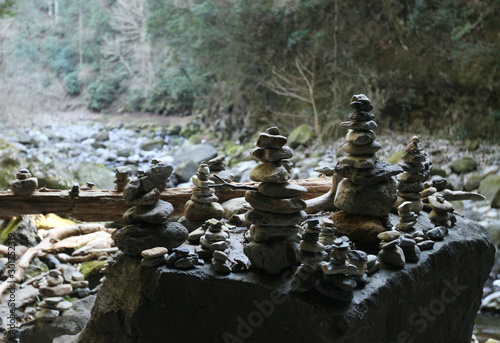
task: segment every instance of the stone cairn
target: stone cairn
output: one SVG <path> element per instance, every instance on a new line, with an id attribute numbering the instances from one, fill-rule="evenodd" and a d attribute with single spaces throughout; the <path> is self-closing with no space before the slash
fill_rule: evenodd
<path id="1" fill-rule="evenodd" d="M 231 182 L 235 175 L 225 170 L 226 166 L 225 157 L 227 156 L 223 155 L 219 155 L 214 158 L 208 161 L 208 166 L 210 171 L 210 175 L 209 179 L 217 184 L 222 184 L 223 182 L 214 176 L 216 174 L 226 182 Z"/>
<path id="2" fill-rule="evenodd" d="M 50 297 L 46 298 L 38 304 L 37 309 L 38 309 L 35 315 L 35 318 L 40 319 L 42 318 L 47 319 L 58 317 L 61 313 L 69 309 L 73 306 L 72 302 L 68 301 L 63 297 Z"/>
<path id="3" fill-rule="evenodd" d="M 321 268 L 324 274 L 324 279 L 316 280 L 315 285 L 317 291 L 327 297 L 343 302 L 349 302 L 353 299 L 354 290 L 358 285 L 353 276 L 359 276 L 360 274 L 364 274 L 364 270 L 360 271 L 357 267 L 348 260 L 348 255 L 350 251 L 350 242 L 348 238 L 344 236 L 340 238 L 337 238 L 332 246 L 332 250 L 329 261 L 325 261 L 321 263 Z"/>
<path id="4" fill-rule="evenodd" d="M 128 167 L 124 166 L 120 166 L 120 167 L 115 168 L 115 178 L 113 182 L 116 184 L 115 189 L 115 191 L 119 192 L 123 192 L 127 184 L 129 183 L 132 170 Z"/>
<path id="5" fill-rule="evenodd" d="M 32 176 L 28 169 L 21 169 L 16 175 L 16 180 L 11 182 L 11 189 L 14 194 L 22 196 L 32 195 L 38 186 L 38 182 L 37 178 L 33 177 Z"/>
<path id="6" fill-rule="evenodd" d="M 400 240 L 401 232 L 394 230 L 380 233 L 377 237 L 381 240 L 379 246 L 380 250 L 378 255 L 380 260 L 390 265 L 397 267 L 403 267 L 406 261 L 404 252 L 400 245 Z"/>
<path id="7" fill-rule="evenodd" d="M 46 283 L 39 283 L 39 290 L 40 294 L 44 297 L 62 297 L 70 294 L 73 290 L 71 284 L 64 284 L 64 279 L 62 275 L 61 271 L 57 270 L 58 269 L 54 269 L 49 271 L 48 275 L 46 278 Z"/>
<path id="8" fill-rule="evenodd" d="M 417 245 L 416 241 L 410 237 L 409 238 L 406 234 L 400 238 L 400 243 L 399 245 L 403 251 L 405 258 L 405 262 L 417 262 L 419 259 L 421 252 L 420 248 Z"/>
<path id="9" fill-rule="evenodd" d="M 296 263 L 298 256 L 299 225 L 307 218 L 307 214 L 303 211 L 307 206 L 305 202 L 298 197 L 307 192 L 307 188 L 288 182 L 293 176 L 292 164 L 288 159 L 294 155 L 291 148 L 285 145 L 288 139 L 281 135 L 278 127 L 271 127 L 259 135 L 257 142 L 257 148 L 251 150 L 251 155 L 260 162 L 250 173 L 250 179 L 257 182 L 261 182 L 257 191 L 246 191 L 245 200 L 254 208 L 245 214 L 246 220 L 252 223 L 250 230 L 250 242 L 245 246 L 244 251 L 254 267 L 260 268 L 271 274 L 276 274 L 286 267 Z"/>
<path id="10" fill-rule="evenodd" d="M 322 277 L 322 272 L 320 263 L 328 259 L 328 255 L 323 244 L 318 242 L 320 233 L 322 229 L 318 219 L 310 219 L 306 221 L 306 228 L 304 233 L 302 236 L 302 241 L 300 245 L 299 259 L 302 264 L 297 270 L 295 274 L 292 276 L 291 285 L 294 290 L 301 292 L 307 291 L 315 287 L 315 282 Z"/>
<path id="11" fill-rule="evenodd" d="M 209 187 L 215 183 L 210 180 L 210 170 L 208 164 L 205 162 L 200 162 L 197 173 L 191 178 L 194 185 L 193 190 L 193 194 L 190 200 L 185 204 L 184 211 L 184 217 L 179 220 L 188 230 L 190 232 L 194 231 L 209 219 L 213 218 L 222 220 L 224 211 L 221 205 L 217 202 L 219 199 L 215 194 L 214 188 Z"/>
<path id="12" fill-rule="evenodd" d="M 149 170 L 141 174 L 136 178 L 131 180 L 124 189 L 123 196 L 124 200 L 135 205 L 124 213 L 123 218 L 123 222 L 127 225 L 113 233 L 113 238 L 117 247 L 127 255 L 140 257 L 142 251 L 156 247 L 164 247 L 168 249 L 174 248 L 182 244 L 187 238 L 188 232 L 183 225 L 175 222 L 166 222 L 173 211 L 173 206 L 169 203 L 160 199 L 160 190 L 164 188 L 173 170 L 172 165 L 162 162 L 151 166 Z"/>
<path id="13" fill-rule="evenodd" d="M 398 198 L 396 202 L 396 206 L 408 201 L 412 202 L 412 211 L 415 213 L 419 213 L 423 208 L 422 197 L 420 193 L 424 190 L 424 182 L 430 177 L 430 173 L 432 169 L 432 163 L 425 153 L 418 137 L 414 136 L 411 143 L 406 147 L 402 156 L 402 160 L 399 164 L 403 169 L 405 171 L 397 176 L 398 183 L 397 188 L 397 192 Z"/>
<path id="14" fill-rule="evenodd" d="M 322 221 L 322 222 L 321 226 L 322 230 L 319 236 L 319 242 L 323 244 L 327 249 L 328 251 L 328 246 L 331 246 L 334 242 L 336 237 L 335 236 L 335 229 L 334 222 L 327 218 Z"/>
<path id="15" fill-rule="evenodd" d="M 334 222 L 339 234 L 347 235 L 352 239 L 370 242 L 377 242 L 376 235 L 381 232 L 391 227 L 388 216 L 396 200 L 396 183 L 393 177 L 403 171 L 400 166 L 393 166 L 386 162 L 378 161 L 376 153 L 381 147 L 379 143 L 375 141 L 376 136 L 373 130 L 378 127 L 374 120 L 375 115 L 368 112 L 373 109 L 370 100 L 364 94 L 352 96 L 351 106 L 355 111 L 349 115 L 350 121 L 341 123 L 341 126 L 349 130 L 346 137 L 346 142 L 341 149 L 348 155 L 341 158 L 335 169 L 338 174 L 345 178 L 339 183 L 333 205 L 340 211 L 334 213 L 331 218 Z M 358 216 L 363 216 L 365 220 L 373 223 L 370 230 L 362 229 L 358 222 L 354 223 L 349 222 L 359 220 Z M 357 233 L 352 230 L 363 231 Z M 349 221 L 352 216 L 356 217 Z"/>
<path id="16" fill-rule="evenodd" d="M 229 234 L 228 230 L 224 227 L 222 222 L 215 219 L 211 219 L 207 221 L 208 225 L 204 235 L 200 239 L 200 249 L 196 251 L 200 257 L 206 260 L 211 259 L 215 251 L 224 251 L 228 248 L 229 244 Z"/>
<path id="17" fill-rule="evenodd" d="M 449 228 L 457 221 L 453 214 L 454 210 L 453 205 L 445 199 L 443 195 L 438 193 L 427 197 L 432 210 L 429 215 L 429 221 L 436 226 L 443 226 Z"/>
<path id="18" fill-rule="evenodd" d="M 73 289 L 73 290 L 70 294 L 71 298 L 72 297 L 82 298 L 87 296 L 90 294 L 89 283 L 88 281 L 84 279 L 84 275 L 79 272 L 76 272 L 72 274 L 70 283 Z"/>
<path id="19" fill-rule="evenodd" d="M 416 225 L 417 221 L 418 215 L 412 211 L 413 207 L 413 202 L 409 201 L 405 201 L 398 206 L 399 223 L 395 227 L 396 230 L 403 231 L 408 231 L 412 229 Z"/>

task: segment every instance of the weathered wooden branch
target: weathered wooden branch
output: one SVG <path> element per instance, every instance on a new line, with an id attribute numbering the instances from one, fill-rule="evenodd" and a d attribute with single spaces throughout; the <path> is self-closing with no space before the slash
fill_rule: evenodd
<path id="1" fill-rule="evenodd" d="M 89 191 L 80 191 L 79 196 L 73 199 L 69 197 L 68 190 L 55 191 L 45 192 L 36 191 L 32 196 L 21 196 L 15 195 L 10 191 L 0 191 L 0 216 L 18 216 L 28 214 L 45 214 L 49 213 L 64 214 L 70 214 L 73 218 L 83 221 L 120 221 L 124 212 L 133 205 L 122 200 L 122 193 L 114 191 L 95 190 Z M 182 215 L 185 203 L 192 197 L 192 191 L 190 187 L 183 188 L 170 188 L 161 192 L 161 199 L 170 202 L 174 208 L 174 215 Z M 294 180 L 290 181 L 308 188 L 308 192 L 303 196 L 304 200 L 315 198 L 328 192 L 331 188 L 331 179 L 317 178 L 315 179 Z M 246 190 L 236 189 L 231 189 L 227 187 L 216 187 L 216 194 L 219 198 L 219 202 L 223 202 L 233 198 L 244 196 Z M 259 184 L 255 182 L 238 184 L 255 188 Z"/>
<path id="2" fill-rule="evenodd" d="M 16 258 L 23 255 L 28 249 L 29 248 L 23 245 L 18 245 L 20 246 L 15 246 L 15 256 Z M 5 257 L 7 257 L 9 253 L 9 247 L 4 245 L 0 244 L 0 254 L 4 256 Z"/>
<path id="3" fill-rule="evenodd" d="M 20 258 L 16 264 L 15 272 L 13 278 L 9 277 L 8 282 L 5 282 L 0 285 L 0 303 L 3 293 L 12 285 L 12 281 L 17 282 L 21 282 L 24 276 L 25 272 L 33 258 L 39 256 L 56 241 L 61 240 L 67 237 L 80 235 L 105 230 L 104 225 L 100 224 L 80 224 L 78 225 L 51 229 L 41 242 L 34 247 L 29 248 L 24 255 Z"/>
<path id="4" fill-rule="evenodd" d="M 339 174 L 335 172 L 332 177 L 331 186 L 330 190 L 326 193 L 317 197 L 307 200 L 306 201 L 307 207 L 306 212 L 310 214 L 316 213 L 320 211 L 326 211 L 335 209 L 334 200 L 337 188 L 338 185 L 343 178 Z"/>

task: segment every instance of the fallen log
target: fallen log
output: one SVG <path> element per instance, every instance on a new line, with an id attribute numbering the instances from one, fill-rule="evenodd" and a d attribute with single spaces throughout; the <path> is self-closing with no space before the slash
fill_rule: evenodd
<path id="1" fill-rule="evenodd" d="M 85 221 L 121 221 L 122 215 L 132 205 L 123 201 L 121 192 L 101 190 L 80 191 L 79 196 L 75 198 L 70 198 L 68 190 L 35 191 L 32 196 L 19 196 L 14 194 L 10 191 L 0 191 L 0 216 L 19 216 L 29 214 L 46 214 L 50 213 L 67 214 L 78 220 Z M 174 208 L 174 215 L 182 215 L 185 203 L 190 199 L 192 192 L 191 187 L 171 188 L 162 191 L 161 199 L 170 202 Z M 330 178 L 293 180 L 291 181 L 307 188 L 308 192 L 301 198 L 305 200 L 318 197 L 329 191 L 333 185 Z M 244 197 L 245 189 L 231 189 L 227 187 L 216 187 L 215 191 L 221 203 L 230 199 L 238 197 Z M 234 184 L 255 187 L 260 183 L 252 182 L 240 184 Z"/>

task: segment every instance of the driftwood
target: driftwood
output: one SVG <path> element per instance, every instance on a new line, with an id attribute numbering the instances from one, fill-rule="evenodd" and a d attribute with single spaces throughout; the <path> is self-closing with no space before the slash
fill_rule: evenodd
<path id="1" fill-rule="evenodd" d="M 45 252 L 52 253 L 67 249 L 74 249 L 80 246 L 89 244 L 94 241 L 99 240 L 105 240 L 103 241 L 111 240 L 111 234 L 105 231 L 99 231 L 83 235 L 75 236 L 71 236 L 64 239 L 56 242 L 51 245 L 43 250 Z"/>
<path id="2" fill-rule="evenodd" d="M 309 214 L 313 214 L 321 211 L 325 211 L 334 210 L 335 208 L 334 204 L 334 200 L 337 188 L 338 185 L 343 178 L 339 174 L 335 172 L 332 177 L 332 181 L 330 190 L 326 193 L 318 197 L 306 200 L 307 207 L 305 211 Z"/>
<path id="3" fill-rule="evenodd" d="M 64 214 L 70 214 L 73 218 L 83 221 L 121 221 L 122 215 L 127 209 L 134 206 L 122 200 L 122 193 L 114 191 L 102 191 L 96 190 L 80 192 L 78 197 L 71 199 L 67 190 L 59 191 L 36 191 L 32 196 L 21 196 L 15 195 L 10 191 L 0 191 L 0 216 L 18 216 L 28 214 L 45 214 L 49 213 Z M 182 215 L 185 203 L 192 197 L 192 191 L 190 187 L 183 188 L 170 188 L 161 192 L 161 199 L 170 202 L 174 208 L 174 215 Z M 308 192 L 302 197 L 304 200 L 316 198 L 332 189 L 331 180 L 324 178 L 296 180 L 291 181 L 307 188 Z M 238 197 L 244 197 L 245 189 L 232 189 L 228 187 L 215 187 L 215 191 L 220 203 Z M 259 184 L 255 182 L 250 182 L 241 184 L 234 184 L 249 187 L 255 187 Z"/>
<path id="4" fill-rule="evenodd" d="M 106 228 L 101 224 L 81 224 L 77 225 L 51 229 L 41 242 L 34 247 L 29 248 L 24 255 L 21 256 L 17 263 L 13 277 L 9 276 L 8 280 L 0 285 L 0 303 L 3 293 L 12 285 L 12 281 L 17 282 L 21 282 L 24 276 L 25 272 L 33 258 L 41 255 L 45 249 L 48 249 L 56 241 L 72 236 L 82 235 L 103 230 Z"/>
<path id="5" fill-rule="evenodd" d="M 21 245 L 17 245 L 19 246 L 15 246 L 15 254 L 16 258 L 23 255 L 28 249 L 28 247 Z M 0 254 L 4 256 L 5 257 L 7 257 L 9 253 L 9 247 L 4 245 L 1 245 L 0 243 Z"/>

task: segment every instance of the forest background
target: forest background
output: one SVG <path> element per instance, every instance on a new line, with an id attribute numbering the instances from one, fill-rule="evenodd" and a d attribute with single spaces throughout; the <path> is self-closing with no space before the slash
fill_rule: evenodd
<path id="1" fill-rule="evenodd" d="M 500 0 L 383 0 L 379 1 L 301 0 L 71 0 L 8 0 L 1 3 L 0 39 L 0 116 L 28 114 L 43 111 L 69 111 L 84 107 L 103 113 L 148 112 L 166 115 L 200 115 L 203 123 L 220 139 L 241 139 L 270 123 L 276 124 L 288 131 L 303 123 L 308 124 L 320 139 L 336 139 L 345 132 L 337 125 L 346 118 L 351 94 L 364 93 L 371 97 L 379 125 L 393 131 L 427 133 L 454 139 L 476 138 L 500 142 L 500 70 Z"/>

